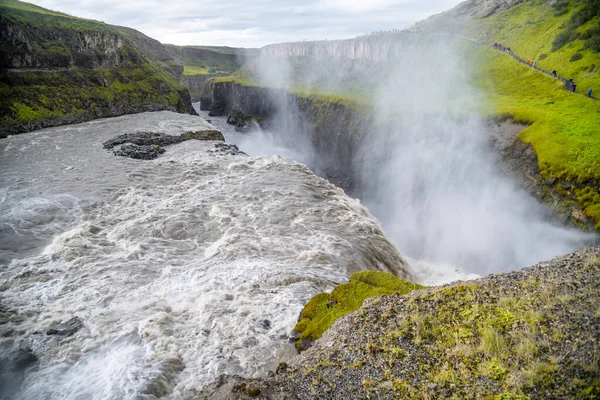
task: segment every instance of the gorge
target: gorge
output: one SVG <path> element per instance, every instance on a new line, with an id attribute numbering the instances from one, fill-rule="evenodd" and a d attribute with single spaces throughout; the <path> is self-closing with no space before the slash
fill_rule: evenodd
<path id="1" fill-rule="evenodd" d="M 407 31 L 363 36 L 347 40 L 286 43 L 251 49 L 164 45 L 135 30 L 79 19 L 12 0 L 1 0 L 0 33 L 10 46 L 2 65 L 2 116 L 0 153 L 0 397 L 10 399 L 190 399 L 485 398 L 591 398 L 600 392 L 598 369 L 600 255 L 593 199 L 598 187 L 595 175 L 553 175 L 539 142 L 524 140 L 541 123 L 495 107 L 490 89 L 477 80 L 490 71 L 486 50 L 456 36 L 456 27 L 443 34 Z M 310 336 L 297 327 L 344 307 L 344 297 L 362 301 L 372 293 L 389 295 L 371 298 L 339 317 L 321 338 Z M 450 20 L 481 18 L 530 5 L 518 0 L 494 8 L 489 1 L 469 0 Z M 556 95 L 552 84 L 529 75 L 530 81 Z M 559 107 L 551 96 L 544 106 Z"/>

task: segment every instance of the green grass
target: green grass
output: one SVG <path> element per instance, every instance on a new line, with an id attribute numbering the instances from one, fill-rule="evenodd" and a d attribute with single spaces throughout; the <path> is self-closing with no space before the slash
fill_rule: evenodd
<path id="1" fill-rule="evenodd" d="M 458 283 L 375 300 L 359 309 L 344 326 L 334 327 L 336 335 L 328 335 L 328 341 L 287 369 L 285 379 L 294 390 L 310 387 L 313 393 L 327 393 L 334 398 L 462 399 L 527 399 L 531 398 L 596 399 L 600 397 L 600 358 L 597 347 L 597 320 L 600 316 L 599 278 L 600 274 L 598 250 L 588 249 L 547 265 L 509 274 L 492 275 L 478 281 Z M 317 315 L 332 312 L 322 303 L 332 301 L 322 293 L 307 304 L 307 312 Z M 355 291 L 343 290 L 345 298 L 353 296 Z"/>
<path id="2" fill-rule="evenodd" d="M 117 31 L 114 27 L 99 21 L 83 19 L 75 17 L 62 13 L 49 10 L 27 3 L 14 0 L 0 0 L 0 22 L 6 21 L 20 24 L 24 24 L 32 28 L 38 29 L 45 31 L 52 29 L 57 29 L 76 30 L 80 32 L 100 31 L 116 33 Z"/>
<path id="3" fill-rule="evenodd" d="M 531 143 L 537 154 L 541 174 L 548 178 L 562 178 L 575 183 L 573 192 L 582 205 L 587 216 L 593 219 L 600 229 L 600 195 L 596 183 L 600 178 L 600 137 L 598 129 L 600 125 L 600 102 L 588 99 L 582 95 L 566 91 L 560 82 L 516 62 L 509 56 L 485 47 L 476 47 L 470 45 L 474 61 L 478 66 L 475 78 L 479 86 L 483 88 L 493 106 L 491 113 L 498 115 L 507 115 L 529 126 L 521 132 L 519 139 L 525 142 Z"/>
<path id="4" fill-rule="evenodd" d="M 362 271 L 353 274 L 349 282 L 338 286 L 330 293 L 322 293 L 315 296 L 309 301 L 301 313 L 300 320 L 295 327 L 295 331 L 301 334 L 301 338 L 297 342 L 298 348 L 305 339 L 314 340 L 320 338 L 325 331 L 339 318 L 359 309 L 367 298 L 378 296 L 389 295 L 396 293 L 405 294 L 422 288 L 424 286 L 404 281 L 388 273 L 377 271 Z"/>
<path id="5" fill-rule="evenodd" d="M 556 37 L 567 29 L 569 21 L 575 12 L 581 9 L 581 2 L 570 1 L 569 13 L 557 16 L 557 10 L 544 0 L 532 0 L 511 8 L 506 11 L 484 19 L 470 21 L 463 31 L 464 35 L 485 41 L 489 44 L 494 42 L 501 43 L 508 47 L 521 58 L 535 60 L 540 68 L 551 71 L 556 69 L 560 76 L 568 78 L 573 77 L 579 88 L 583 91 L 591 87 L 600 93 L 600 53 L 596 53 L 586 47 L 586 41 L 579 38 L 567 44 L 556 51 L 552 51 L 553 43 Z M 600 24 L 600 19 L 596 17 L 576 29 L 581 33 Z M 577 61 L 571 62 L 571 57 L 577 53 L 583 57 Z"/>
<path id="6" fill-rule="evenodd" d="M 15 0 L 0 0 L 0 7 L 8 9 L 24 11 L 63 17 L 72 18 L 76 18 L 66 14 L 42 8 L 33 4 L 19 1 Z"/>
<path id="7" fill-rule="evenodd" d="M 208 68 L 204 67 L 187 65 L 184 65 L 184 70 L 183 74 L 186 76 L 204 75 L 208 75 L 210 73 L 209 72 Z"/>
<path id="8" fill-rule="evenodd" d="M 13 0 L 0 0 L 0 24 L 13 25 L 27 34 L 28 48 L 8 41 L 0 45 L 1 50 L 10 58 L 13 54 L 22 57 L 30 57 L 48 70 L 41 72 L 0 72 L 0 124 L 4 134 L 102 117 L 119 115 L 125 112 L 140 112 L 150 108 L 164 108 L 184 110 L 183 98 L 185 89 L 164 70 L 144 57 L 127 36 L 119 32 L 115 27 L 99 22 L 77 18 Z M 101 67 L 101 61 L 107 57 L 101 49 L 81 51 L 73 49 L 70 44 L 76 43 L 81 33 L 94 37 L 118 37 L 122 44 L 117 48 L 119 63 L 111 68 Z"/>

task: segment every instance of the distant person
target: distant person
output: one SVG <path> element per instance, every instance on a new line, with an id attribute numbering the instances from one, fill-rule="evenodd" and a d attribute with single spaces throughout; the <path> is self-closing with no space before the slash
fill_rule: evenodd
<path id="1" fill-rule="evenodd" d="M 554 77 L 557 77 L 557 72 L 558 71 L 554 70 L 553 69 L 552 74 Z"/>
<path id="2" fill-rule="evenodd" d="M 587 93 L 590 98 L 592 97 L 592 88 L 590 88 Z"/>
<path id="3" fill-rule="evenodd" d="M 531 65 L 531 59 L 528 59 L 527 64 L 530 65 Z"/>

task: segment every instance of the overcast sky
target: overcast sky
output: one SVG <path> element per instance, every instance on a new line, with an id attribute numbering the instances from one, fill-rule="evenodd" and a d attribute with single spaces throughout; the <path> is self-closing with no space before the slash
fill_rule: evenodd
<path id="1" fill-rule="evenodd" d="M 250 0 L 170 0 L 34 0 L 30 2 L 43 7 L 80 17 L 98 20 L 111 24 L 134 28 L 164 43 L 183 45 L 225 45 L 237 47 L 259 47 L 272 43 L 318 39 L 334 39 L 354 37 L 375 30 L 402 29 L 433 14 L 450 9 L 462 0 Z"/>

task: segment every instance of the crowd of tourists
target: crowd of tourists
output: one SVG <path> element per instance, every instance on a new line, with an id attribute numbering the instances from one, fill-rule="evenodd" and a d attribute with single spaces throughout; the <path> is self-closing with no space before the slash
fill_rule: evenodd
<path id="1" fill-rule="evenodd" d="M 514 55 L 510 47 L 506 47 L 504 44 L 495 42 L 492 46 L 494 49 L 505 52 L 520 60 L 524 62 L 524 61 Z M 565 86 L 566 90 L 576 93 L 577 85 L 571 77 L 569 80 L 565 80 Z M 535 60 L 528 59 L 526 62 L 528 66 L 540 69 L 538 68 Z M 556 70 L 553 70 L 551 75 L 558 79 L 559 77 Z M 593 91 L 590 87 L 587 92 L 587 96 L 591 98 Z"/>

